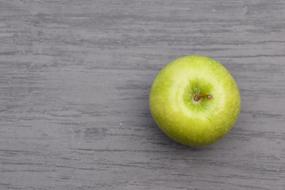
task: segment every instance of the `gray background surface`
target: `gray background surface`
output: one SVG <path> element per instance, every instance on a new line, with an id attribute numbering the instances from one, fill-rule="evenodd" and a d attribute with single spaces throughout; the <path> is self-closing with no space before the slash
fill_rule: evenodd
<path id="1" fill-rule="evenodd" d="M 96 189 L 157 190 L 237 190 L 244 189 L 267 190 L 285 190 L 285 184 L 285 36 L 285 1 L 281 0 L 147 0 L 0 0 L 0 189 L 33 190 L 92 190 Z M 148 93 L 152 80 L 160 68 L 176 57 L 193 53 L 211 56 L 220 61 L 232 72 L 240 87 L 243 101 L 241 114 L 238 123 L 230 134 L 217 144 L 200 150 L 193 150 L 170 141 L 158 130 L 150 116 L 148 105 Z"/>

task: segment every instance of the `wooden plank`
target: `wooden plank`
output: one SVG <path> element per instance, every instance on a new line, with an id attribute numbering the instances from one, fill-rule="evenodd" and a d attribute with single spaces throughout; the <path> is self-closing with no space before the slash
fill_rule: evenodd
<path id="1" fill-rule="evenodd" d="M 74 190 L 115 189 L 143 189 L 238 190 L 242 189 L 281 190 L 285 189 L 285 85 L 285 2 L 281 0 L 254 0 L 250 1 L 236 0 L 183 0 L 179 1 L 171 0 L 79 0 L 0 0 L 0 176 L 0 189 L 34 189 L 39 190 L 62 189 Z M 193 150 L 170 141 L 156 127 L 149 113 L 148 102 L 149 88 L 154 77 L 160 68 L 176 57 L 193 53 L 211 56 L 220 61 L 233 73 L 241 89 L 242 99 L 242 110 L 238 123 L 230 134 L 217 144 L 201 150 Z"/>

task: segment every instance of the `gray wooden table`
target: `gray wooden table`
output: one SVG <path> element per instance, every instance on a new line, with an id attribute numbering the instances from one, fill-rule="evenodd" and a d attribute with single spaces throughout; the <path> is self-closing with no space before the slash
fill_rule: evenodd
<path id="1" fill-rule="evenodd" d="M 285 1 L 281 0 L 130 0 L 0 0 L 0 189 L 33 190 L 92 190 L 96 189 L 149 190 L 238 190 L 243 189 L 266 190 L 285 190 Z M 232 72 L 239 84 L 243 100 L 241 113 L 238 123 L 229 135 L 217 144 L 200 150 L 193 150 L 170 141 L 158 129 L 151 118 L 148 106 L 148 98 L 149 88 L 155 75 L 161 67 L 176 57 L 193 53 L 211 56 L 220 61 Z"/>

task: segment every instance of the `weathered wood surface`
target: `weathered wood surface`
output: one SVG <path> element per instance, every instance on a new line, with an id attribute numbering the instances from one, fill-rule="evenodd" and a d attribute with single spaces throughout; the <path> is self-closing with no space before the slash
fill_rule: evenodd
<path id="1" fill-rule="evenodd" d="M 68 190 L 121 189 L 138 190 L 142 189 L 167 190 L 178 189 L 187 190 L 238 190 L 243 189 L 266 190 L 285 190 L 285 1 L 277 0 L 149 0 L 0 0 L 0 189 L 39 190 Z M 165 64 L 176 57 L 192 53 L 208 55 L 222 62 L 233 74 L 240 85 L 243 103 L 240 118 L 230 135 L 218 143 L 205 149 L 195 150 L 173 143 L 158 130 L 150 116 L 148 108 L 148 94 L 151 83 L 158 70 Z"/>

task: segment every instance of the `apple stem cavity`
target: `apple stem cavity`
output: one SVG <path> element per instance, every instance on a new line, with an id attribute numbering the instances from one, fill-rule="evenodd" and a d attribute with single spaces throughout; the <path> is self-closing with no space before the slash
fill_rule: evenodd
<path id="1" fill-rule="evenodd" d="M 205 98 L 209 100 L 213 98 L 213 96 L 208 94 L 205 95 L 195 94 L 193 99 L 195 99 L 193 100 L 197 102 L 201 100 L 201 99 L 205 99 Z"/>

